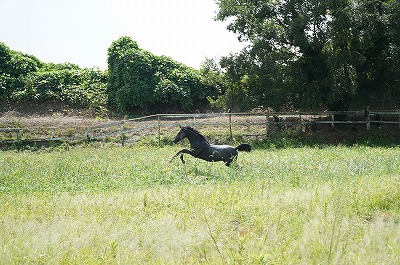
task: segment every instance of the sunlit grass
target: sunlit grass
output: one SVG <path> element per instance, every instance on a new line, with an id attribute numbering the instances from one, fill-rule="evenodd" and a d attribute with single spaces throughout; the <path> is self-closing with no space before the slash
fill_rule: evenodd
<path id="1" fill-rule="evenodd" d="M 178 159 L 167 163 L 179 147 L 87 148 L 80 147 L 64 150 L 33 152 L 19 152 L 9 151 L 0 153 L 0 264 L 133 264 L 174 264 L 178 263 L 249 264 L 394 264 L 400 263 L 400 149 L 360 147 L 346 147 L 259 149 L 249 153 L 240 153 L 238 163 L 229 168 L 222 163 L 209 163 L 189 157 L 185 166 Z"/>

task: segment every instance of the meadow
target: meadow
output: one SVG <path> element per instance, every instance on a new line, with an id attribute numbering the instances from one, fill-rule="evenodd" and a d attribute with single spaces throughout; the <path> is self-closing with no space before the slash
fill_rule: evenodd
<path id="1" fill-rule="evenodd" d="M 91 146 L 63 147 L 33 151 L 0 151 L 0 264 L 400 264 L 400 147 L 335 146 L 287 148 L 256 148 L 250 153 L 240 153 L 237 163 L 228 168 L 222 163 L 209 163 L 186 156 L 187 164 L 181 164 L 178 158 L 169 164 L 169 159 L 179 150 L 178 146 L 153 147 L 149 146 L 122 147 L 109 145 L 100 147 Z"/>

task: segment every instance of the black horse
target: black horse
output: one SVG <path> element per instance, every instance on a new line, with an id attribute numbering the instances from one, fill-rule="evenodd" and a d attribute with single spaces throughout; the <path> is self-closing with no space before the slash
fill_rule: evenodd
<path id="1" fill-rule="evenodd" d="M 190 145 L 190 150 L 186 149 L 181 150 L 171 158 L 170 162 L 179 155 L 183 164 L 185 162 L 183 159 L 183 154 L 189 154 L 195 157 L 211 162 L 221 161 L 225 162 L 226 167 L 230 165 L 232 161 L 236 160 L 238 155 L 238 151 L 245 151 L 250 152 L 252 147 L 248 144 L 242 144 L 236 147 L 234 147 L 227 145 L 213 145 L 208 142 L 202 134 L 193 128 L 189 127 L 179 127 L 181 128 L 179 132 L 176 136 L 173 142 L 176 144 L 184 138 L 188 138 Z"/>

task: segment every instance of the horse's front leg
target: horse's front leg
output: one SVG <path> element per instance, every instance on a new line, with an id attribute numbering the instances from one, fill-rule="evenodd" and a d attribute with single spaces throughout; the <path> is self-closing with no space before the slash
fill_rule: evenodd
<path id="1" fill-rule="evenodd" d="M 183 159 L 183 155 L 184 153 L 188 154 L 193 155 L 191 150 L 185 149 L 183 149 L 181 150 L 174 155 L 169 162 L 173 162 L 171 161 L 179 155 L 182 154 L 181 157 L 182 162 L 185 163 Z"/>

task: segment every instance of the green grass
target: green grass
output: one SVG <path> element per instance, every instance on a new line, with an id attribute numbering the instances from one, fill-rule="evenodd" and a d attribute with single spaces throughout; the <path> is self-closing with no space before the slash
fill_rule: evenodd
<path id="1" fill-rule="evenodd" d="M 257 149 L 249 153 L 240 153 L 238 163 L 229 168 L 220 163 L 209 163 L 189 157 L 185 166 L 178 159 L 167 163 L 179 147 L 158 148 L 142 146 L 129 148 L 115 147 L 77 147 L 64 149 L 19 152 L 7 151 L 0 154 L 0 264 L 157 264 L 351 264 L 400 264 L 400 148 L 355 147 L 312 147 L 277 149 Z"/>

